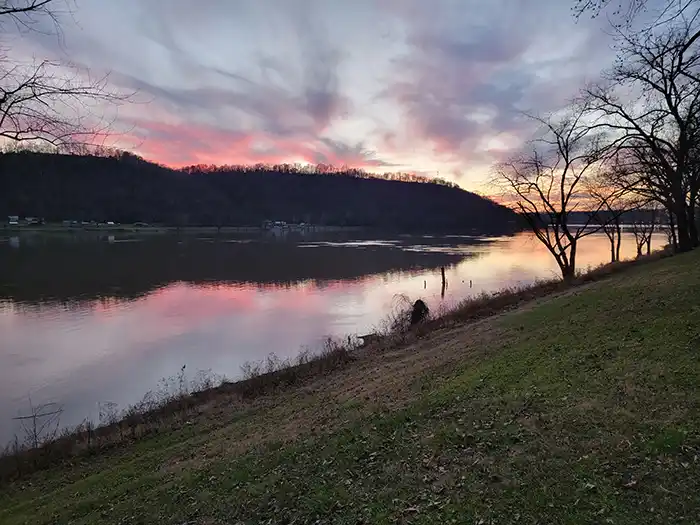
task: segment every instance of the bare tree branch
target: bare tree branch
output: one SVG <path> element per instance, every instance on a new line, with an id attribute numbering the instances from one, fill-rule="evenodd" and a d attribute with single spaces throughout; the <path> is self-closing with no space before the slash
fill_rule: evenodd
<path id="1" fill-rule="evenodd" d="M 593 126 L 608 131 L 614 138 L 611 146 L 615 147 L 618 167 L 616 186 L 661 203 L 674 218 L 678 233 L 678 248 L 685 252 L 698 244 L 697 228 L 695 224 L 695 209 L 700 188 L 700 170 L 698 164 L 700 137 L 700 44 L 697 22 L 681 13 L 666 27 L 653 31 L 619 32 L 620 54 L 618 62 L 606 75 L 607 86 L 589 86 L 585 91 L 593 116 Z"/>
<path id="2" fill-rule="evenodd" d="M 35 61 L 24 61 L 12 56 L 8 52 L 0 58 L 0 137 L 12 141 L 42 141 L 58 147 L 65 151 L 70 151 L 81 145 L 93 144 L 102 141 L 111 128 L 112 120 L 104 115 L 105 109 L 128 101 L 132 94 L 115 91 L 109 88 L 107 76 L 93 78 L 89 71 L 64 63 L 60 63 L 49 60 Z M 48 18 L 58 26 L 60 6 L 69 7 L 66 0 L 0 0 L 0 28 L 4 21 L 10 20 L 26 29 L 36 30 L 35 24 L 43 18 Z"/>
<path id="3" fill-rule="evenodd" d="M 660 212 L 659 205 L 654 202 L 650 202 L 638 208 L 646 212 L 646 217 L 642 219 L 636 218 L 631 221 L 631 226 L 632 232 L 635 238 L 637 259 L 644 254 L 644 247 L 648 256 L 651 252 L 652 238 L 659 224 L 660 216 Z"/>
<path id="4" fill-rule="evenodd" d="M 574 0 L 573 14 L 577 19 L 586 14 L 594 18 L 604 13 L 615 27 L 631 27 L 641 13 L 650 11 L 650 0 Z M 654 13 L 654 18 L 647 29 L 654 29 L 675 21 L 681 17 L 692 18 L 696 16 L 700 10 L 697 0 L 665 0 L 660 2 Z"/>
<path id="5" fill-rule="evenodd" d="M 587 183 L 604 164 L 607 159 L 609 148 L 603 132 L 583 122 L 590 111 L 588 105 L 578 102 L 573 104 L 566 116 L 558 120 L 530 116 L 543 126 L 544 136 L 532 142 L 533 150 L 532 155 L 521 155 L 501 165 L 496 172 L 494 184 L 502 189 L 507 198 L 520 213 L 536 236 L 554 257 L 565 280 L 575 277 L 578 240 L 603 228 L 593 220 L 608 203 L 605 199 L 585 203 L 593 206 L 580 224 L 571 224 L 570 215 L 587 196 L 586 191 Z"/>
<path id="6" fill-rule="evenodd" d="M 610 243 L 611 253 L 611 262 L 619 262 L 622 238 L 622 220 L 625 215 L 638 209 L 648 202 L 648 199 L 639 196 L 635 193 L 633 188 L 618 184 L 621 176 L 620 172 L 625 168 L 610 162 L 609 167 L 587 181 L 587 192 L 599 211 L 593 216 L 596 223 L 600 225 Z"/>
<path id="7" fill-rule="evenodd" d="M 18 31 L 37 31 L 41 33 L 60 33 L 60 19 L 62 15 L 70 14 L 72 11 L 72 0 L 0 0 L 0 31 L 5 23 L 12 23 Z M 51 29 L 39 30 L 39 24 L 44 20 L 48 21 Z"/>

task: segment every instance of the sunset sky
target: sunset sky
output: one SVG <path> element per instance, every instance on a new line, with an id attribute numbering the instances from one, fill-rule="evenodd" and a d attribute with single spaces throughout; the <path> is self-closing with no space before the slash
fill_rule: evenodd
<path id="1" fill-rule="evenodd" d="M 573 20 L 570 0 L 200 0 L 79 0 L 73 15 L 62 18 L 63 39 L 34 32 L 11 43 L 12 56 L 68 58 L 96 73 L 111 71 L 110 81 L 117 89 L 136 90 L 135 104 L 120 108 L 118 145 L 170 166 L 207 163 L 300 162 L 346 164 L 375 171 L 412 171 L 451 179 L 468 189 L 483 190 L 490 166 L 520 146 L 532 130 L 519 111 L 544 112 L 560 108 L 586 80 L 594 80 L 613 58 L 605 20 Z"/>

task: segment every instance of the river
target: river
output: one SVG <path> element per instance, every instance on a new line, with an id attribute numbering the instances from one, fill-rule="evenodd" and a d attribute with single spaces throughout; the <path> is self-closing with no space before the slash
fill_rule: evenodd
<path id="1" fill-rule="evenodd" d="M 98 404 L 115 403 L 121 408 L 137 401 L 163 378 L 176 375 L 184 364 L 189 378 L 198 370 L 208 370 L 236 379 L 246 361 L 258 361 L 272 352 L 281 358 L 296 356 L 303 348 L 317 349 L 325 336 L 372 333 L 395 307 L 398 295 L 424 299 L 433 310 L 454 304 L 467 297 L 558 275 L 551 256 L 529 232 L 496 239 L 476 236 L 423 236 L 369 237 L 356 234 L 296 237 L 208 237 L 50 236 L 4 237 L 0 235 L 0 442 L 8 441 L 18 430 L 16 416 L 26 414 L 30 404 L 57 402 L 63 407 L 62 424 L 73 425 L 88 417 L 97 420 Z M 604 234 L 594 234 L 581 241 L 577 262 L 581 269 L 609 261 L 609 244 Z M 622 246 L 623 259 L 635 255 L 634 236 L 625 233 Z M 442 299 L 440 268 L 445 266 L 448 287 Z M 656 249 L 667 241 L 661 234 L 653 240 Z"/>

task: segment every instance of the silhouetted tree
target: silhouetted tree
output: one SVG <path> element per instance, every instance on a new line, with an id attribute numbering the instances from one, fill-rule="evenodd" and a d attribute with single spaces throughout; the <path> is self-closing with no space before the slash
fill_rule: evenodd
<path id="1" fill-rule="evenodd" d="M 504 191 L 504 197 L 512 203 L 525 219 L 530 228 L 555 259 L 565 280 L 572 279 L 575 275 L 578 243 L 580 239 L 597 231 L 602 227 L 593 222 L 598 213 L 608 205 L 606 199 L 600 199 L 596 202 L 586 202 L 585 190 L 589 180 L 601 166 L 605 159 L 606 145 L 603 137 L 583 121 L 589 107 L 576 103 L 562 119 L 532 117 L 543 126 L 545 132 L 543 137 L 533 141 L 533 154 L 516 157 L 498 168 L 495 181 Z M 570 214 L 578 208 L 591 207 L 580 224 L 573 224 L 570 220 Z"/>
<path id="2" fill-rule="evenodd" d="M 589 199 L 590 206 L 598 211 L 593 214 L 594 222 L 601 227 L 610 242 L 611 254 L 611 262 L 616 262 L 620 260 L 620 254 L 622 238 L 622 220 L 624 215 L 637 209 L 642 205 L 642 201 L 638 198 L 628 189 L 619 187 L 616 183 L 618 176 L 619 167 L 609 162 L 609 166 L 588 179 L 585 191 Z"/>
<path id="3" fill-rule="evenodd" d="M 653 15 L 647 26 L 638 28 L 646 32 L 676 21 L 681 18 L 688 20 L 695 18 L 700 11 L 700 4 L 695 0 L 574 0 L 573 12 L 577 18 L 585 15 L 589 15 L 595 18 L 605 13 L 614 27 L 619 28 L 631 28 L 638 19 L 641 13 L 646 12 Z M 696 31 L 693 35 L 696 39 L 700 34 Z"/>
<path id="4" fill-rule="evenodd" d="M 66 150 L 82 144 L 92 143 L 106 134 L 110 125 L 101 113 L 106 105 L 118 104 L 127 100 L 130 96 L 108 89 L 107 77 L 92 78 L 88 71 L 50 60 L 19 60 L 6 52 L 0 59 L 0 137 L 14 141 L 42 141 Z M 32 31 L 43 19 L 48 19 L 58 28 L 58 5 L 67 5 L 59 0 L 2 0 L 0 4 L 0 29 L 12 24 L 20 31 Z"/>
<path id="5" fill-rule="evenodd" d="M 620 254 L 622 235 L 621 219 L 622 211 L 614 206 L 618 204 L 614 198 L 613 203 L 607 202 L 603 196 L 603 204 L 602 208 L 598 213 L 594 214 L 594 222 L 599 225 L 610 242 L 611 256 L 611 262 L 616 262 L 620 260 Z M 593 199 L 599 199 L 598 195 L 596 191 L 592 192 Z"/>
<path id="6" fill-rule="evenodd" d="M 697 154 L 700 135 L 700 83 L 696 80 L 700 62 L 700 50 L 694 43 L 696 24 L 681 17 L 678 22 L 662 30 L 627 34 L 619 32 L 621 58 L 607 76 L 608 84 L 589 87 L 586 91 L 597 128 L 608 130 L 614 137 L 614 145 L 618 151 L 618 163 L 625 168 L 618 171 L 620 178 L 617 185 L 663 205 L 673 217 L 676 226 L 679 251 L 687 251 L 698 244 L 698 234 L 695 222 L 695 212 L 700 184 L 700 172 L 697 168 Z M 635 93 L 636 97 L 620 96 L 620 89 Z"/>
<path id="7" fill-rule="evenodd" d="M 324 164 L 315 165 L 317 166 L 284 163 L 271 165 L 259 163 L 252 166 L 240 165 L 194 165 L 181 168 L 185 173 L 211 173 L 260 171 L 271 172 L 301 174 L 312 174 L 337 175 L 346 177 L 379 179 L 392 181 L 411 182 L 439 185 L 458 189 L 458 184 L 439 177 L 428 177 L 413 173 L 398 172 L 374 173 L 357 168 L 352 168 L 345 166 L 340 167 Z"/>
<path id="8" fill-rule="evenodd" d="M 636 254 L 637 258 L 642 257 L 645 246 L 647 255 L 651 254 L 651 245 L 652 237 L 656 230 L 659 217 L 659 209 L 655 202 L 649 206 L 649 213 L 646 219 L 636 219 L 631 222 L 631 228 L 635 238 L 636 248 Z"/>

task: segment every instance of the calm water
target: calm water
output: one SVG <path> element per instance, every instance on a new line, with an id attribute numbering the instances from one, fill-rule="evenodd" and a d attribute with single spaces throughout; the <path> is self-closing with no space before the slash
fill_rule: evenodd
<path id="1" fill-rule="evenodd" d="M 281 357 L 294 356 L 303 347 L 317 348 L 324 336 L 370 333 L 392 309 L 398 294 L 424 299 L 434 309 L 443 301 L 450 305 L 468 296 L 558 275 L 553 259 L 532 235 L 525 233 L 510 237 L 497 238 L 461 237 L 335 238 L 259 239 L 231 238 L 63 238 L 28 237 L 0 239 L 0 441 L 6 441 L 17 431 L 13 417 L 27 412 L 30 395 L 33 403 L 60 402 L 64 408 L 62 423 L 76 424 L 86 417 L 97 418 L 97 402 L 113 402 L 122 407 L 137 401 L 163 377 L 174 376 L 184 364 L 190 376 L 197 370 L 211 370 L 235 379 L 243 362 L 259 360 L 272 352 Z M 580 268 L 608 261 L 610 248 L 604 234 L 589 236 L 579 248 Z M 440 267 L 445 266 L 449 286 L 444 300 L 440 296 Z M 623 240 L 623 257 L 634 256 L 634 240 L 630 234 Z M 658 248 L 665 240 L 661 235 L 654 240 Z"/>

